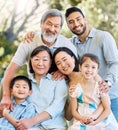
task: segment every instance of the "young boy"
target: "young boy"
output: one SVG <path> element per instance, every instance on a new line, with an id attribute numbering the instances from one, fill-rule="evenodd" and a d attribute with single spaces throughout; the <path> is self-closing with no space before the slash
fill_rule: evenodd
<path id="1" fill-rule="evenodd" d="M 4 117 L 0 118 L 0 130 L 15 130 L 16 124 L 17 124 L 17 120 L 18 120 L 26 118 L 30 118 L 36 115 L 36 110 L 34 104 L 30 102 L 29 96 L 31 95 L 32 91 L 32 86 L 30 81 L 27 77 L 23 76 L 16 76 L 11 82 L 10 86 L 12 98 L 13 104 L 13 111 L 9 111 L 9 110 L 5 108 L 3 111 L 3 116 Z"/>

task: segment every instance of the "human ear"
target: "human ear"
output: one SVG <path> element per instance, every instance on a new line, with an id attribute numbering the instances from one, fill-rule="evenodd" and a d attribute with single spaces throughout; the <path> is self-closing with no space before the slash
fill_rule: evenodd
<path id="1" fill-rule="evenodd" d="M 11 96 L 13 93 L 13 89 L 10 89 Z"/>
<path id="2" fill-rule="evenodd" d="M 81 73 L 81 65 L 79 65 L 79 70 Z"/>
<path id="3" fill-rule="evenodd" d="M 31 89 L 29 92 L 29 95 L 33 94 L 32 93 Z"/>

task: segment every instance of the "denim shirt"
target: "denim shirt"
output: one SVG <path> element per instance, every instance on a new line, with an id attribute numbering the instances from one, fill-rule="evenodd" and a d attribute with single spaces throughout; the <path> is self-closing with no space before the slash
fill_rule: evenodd
<path id="1" fill-rule="evenodd" d="M 32 94 L 30 97 L 32 101 L 35 105 L 38 112 L 39 113 L 45 111 L 51 115 L 51 119 L 49 119 L 45 121 L 44 120 L 41 124 L 45 129 L 62 128 L 66 128 L 66 120 L 64 118 L 64 109 L 65 103 L 67 99 L 68 93 L 68 88 L 66 84 L 65 80 L 52 80 L 52 76 L 49 74 L 48 73 L 45 77 L 41 78 L 40 84 L 37 84 L 36 80 L 33 77 L 31 78 L 32 82 L 33 93 Z"/>

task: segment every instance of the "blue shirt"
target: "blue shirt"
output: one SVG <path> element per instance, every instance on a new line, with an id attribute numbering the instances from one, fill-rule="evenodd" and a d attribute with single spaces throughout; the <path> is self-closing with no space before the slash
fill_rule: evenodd
<path id="1" fill-rule="evenodd" d="M 36 106 L 38 113 L 40 113 L 44 111 L 48 112 L 51 116 L 52 118 L 42 122 L 41 125 L 46 129 L 50 129 L 59 128 L 66 129 L 67 126 L 66 121 L 64 117 L 64 109 L 65 103 L 67 99 L 68 93 L 68 88 L 66 84 L 65 80 L 52 80 L 52 76 L 49 74 L 46 75 L 46 76 L 41 79 L 40 84 L 37 84 L 36 80 L 33 77 L 31 78 L 32 82 L 32 86 L 33 92 L 31 96 L 30 96 L 32 101 Z"/>
<path id="2" fill-rule="evenodd" d="M 100 66 L 99 73 L 101 77 L 105 80 L 107 80 L 111 82 L 112 84 L 110 91 L 110 95 L 111 99 L 118 98 L 118 65 L 118 52 L 116 44 L 114 39 L 111 35 L 111 34 L 105 31 L 97 30 L 99 29 L 92 28 L 87 38 L 86 39 L 85 43 L 81 43 L 77 36 L 78 35 L 73 36 L 71 40 L 72 43 L 76 46 L 78 53 L 79 57 L 82 57 L 83 54 L 88 53 L 92 53 L 98 56 L 98 57 L 100 61 Z"/>
<path id="3" fill-rule="evenodd" d="M 13 99 L 13 109 L 14 107 L 13 112 L 12 110 L 9 114 L 15 118 L 17 120 L 28 118 L 30 118 L 35 116 L 37 112 L 36 111 L 34 104 L 32 103 L 31 102 L 29 98 L 27 98 L 27 100 L 25 102 L 18 104 L 17 105 Z M 3 118 L 0 118 L 0 130 L 15 130 L 15 128 L 5 117 L 1 117 Z"/>

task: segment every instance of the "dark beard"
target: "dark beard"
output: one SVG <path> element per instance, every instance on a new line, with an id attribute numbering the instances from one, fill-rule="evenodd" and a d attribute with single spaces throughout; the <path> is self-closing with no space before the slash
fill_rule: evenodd
<path id="1" fill-rule="evenodd" d="M 73 33 L 78 36 L 81 36 L 83 33 L 84 35 L 84 33 L 86 30 L 86 26 L 84 26 L 83 31 L 81 33 L 77 33 L 71 30 L 72 32 Z"/>

